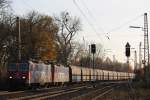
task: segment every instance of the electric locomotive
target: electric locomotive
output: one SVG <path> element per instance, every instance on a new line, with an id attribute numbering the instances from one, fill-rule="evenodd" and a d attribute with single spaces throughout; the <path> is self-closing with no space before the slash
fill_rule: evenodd
<path id="1" fill-rule="evenodd" d="M 103 70 L 99 69 L 87 68 L 86 67 L 74 66 L 65 67 L 61 65 L 47 64 L 46 64 L 41 61 L 37 63 L 37 62 L 30 61 L 27 63 L 13 63 L 8 66 L 8 79 L 10 86 L 25 85 L 29 86 L 30 87 L 35 87 L 44 86 L 49 87 L 52 85 L 58 85 L 68 83 L 66 84 L 75 83 L 87 82 L 104 81 L 111 81 L 122 80 L 133 79 L 135 75 L 133 74 L 135 73 L 120 72 Z"/>

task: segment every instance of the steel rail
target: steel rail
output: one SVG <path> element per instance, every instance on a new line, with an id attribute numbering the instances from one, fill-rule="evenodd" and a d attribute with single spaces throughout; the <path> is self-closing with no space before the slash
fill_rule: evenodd
<path id="1" fill-rule="evenodd" d="M 86 86 L 80 86 L 82 87 L 78 87 L 69 89 L 58 90 L 50 92 L 37 94 L 28 96 L 20 97 L 9 99 L 10 100 L 18 100 L 19 99 L 23 100 L 27 100 L 31 99 L 29 100 L 33 99 L 37 99 L 42 98 L 40 99 L 44 98 L 48 98 L 56 96 L 61 95 L 65 93 L 70 93 L 67 91 L 71 91 L 69 92 L 73 91 L 71 92 L 79 90 L 82 88 L 88 87 Z"/>
<path id="2" fill-rule="evenodd" d="M 98 89 L 95 90 L 82 95 L 72 98 L 71 100 L 75 100 L 82 99 L 85 97 L 87 97 L 91 95 L 92 94 L 94 94 L 98 92 L 98 91 L 102 91 L 108 88 L 110 88 L 115 85 L 108 85 L 110 86 L 106 86 L 102 88 Z"/>

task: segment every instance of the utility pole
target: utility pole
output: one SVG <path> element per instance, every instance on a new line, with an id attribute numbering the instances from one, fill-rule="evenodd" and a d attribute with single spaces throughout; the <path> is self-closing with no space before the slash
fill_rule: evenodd
<path id="1" fill-rule="evenodd" d="M 20 19 L 21 18 L 17 17 L 17 24 L 18 28 L 17 26 L 18 30 L 18 59 L 20 63 L 21 60 L 21 40 L 20 27 Z"/>
<path id="2" fill-rule="evenodd" d="M 135 57 L 134 62 L 134 68 L 135 72 L 138 70 L 137 65 L 137 53 L 135 49 L 135 55 L 134 59 Z"/>
<path id="3" fill-rule="evenodd" d="M 91 67 L 92 60 L 91 59 L 91 45 L 89 45 L 89 56 L 90 60 L 89 63 L 89 67 Z"/>
<path id="4" fill-rule="evenodd" d="M 95 78 L 96 73 L 95 75 L 95 69 L 94 71 L 95 67 L 94 69 L 95 65 L 95 58 L 94 60 L 95 56 L 94 58 L 96 51 L 96 45 L 95 44 L 91 44 L 91 52 L 93 55 L 93 64 L 92 62 L 93 66 L 93 81 L 95 81 L 96 77 Z"/>
<path id="5" fill-rule="evenodd" d="M 141 59 L 142 59 L 141 50 L 142 42 L 140 42 L 139 47 L 139 69 L 141 69 L 142 62 Z"/>
<path id="6" fill-rule="evenodd" d="M 150 82 L 149 73 L 149 45 L 148 32 L 148 24 L 147 13 L 144 13 L 144 69 L 145 79 L 148 86 Z"/>
<path id="7" fill-rule="evenodd" d="M 90 57 L 89 62 L 89 66 L 91 69 L 91 62 L 92 64 L 91 55 L 91 45 L 89 45 L 89 59 Z M 91 78 L 92 72 L 90 70 L 90 79 L 89 79 L 91 82 L 92 76 Z"/>
<path id="8" fill-rule="evenodd" d="M 144 28 L 142 27 L 130 26 L 130 28 L 143 28 L 144 34 L 144 58 L 143 62 L 144 66 L 144 77 L 147 85 L 149 88 L 150 82 L 150 77 L 149 79 L 150 74 L 149 61 L 149 43 L 148 30 L 148 22 L 147 13 L 144 13 Z"/>

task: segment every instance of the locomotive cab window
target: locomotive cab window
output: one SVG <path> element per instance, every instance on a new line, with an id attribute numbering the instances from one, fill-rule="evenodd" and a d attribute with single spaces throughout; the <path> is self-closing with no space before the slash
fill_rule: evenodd
<path id="1" fill-rule="evenodd" d="M 16 71 L 17 69 L 17 68 L 16 64 L 12 63 L 14 64 L 9 64 L 8 67 L 8 71 Z"/>
<path id="2" fill-rule="evenodd" d="M 19 71 L 28 71 L 28 67 L 29 68 L 27 63 L 23 63 L 19 64 L 19 69 L 18 67 Z"/>

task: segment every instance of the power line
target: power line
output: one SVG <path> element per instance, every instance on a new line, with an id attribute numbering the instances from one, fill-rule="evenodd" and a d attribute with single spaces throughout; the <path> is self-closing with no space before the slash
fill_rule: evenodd
<path id="1" fill-rule="evenodd" d="M 107 32 L 105 36 L 109 41 L 110 39 L 109 33 L 113 32 L 122 28 L 130 23 L 135 21 L 142 17 L 144 15 L 142 14 L 126 22 L 115 28 L 114 28 L 108 32 Z M 81 0 L 82 3 L 86 9 L 88 14 L 95 20 L 95 18 L 92 13 L 89 9 L 87 5 L 85 4 L 84 0 Z M 81 10 L 80 11 L 82 14 L 83 16 L 83 12 L 78 5 L 77 6 L 79 7 L 77 8 Z M 77 4 L 75 1 L 76 0 L 72 0 L 76 3 Z M 100 28 L 100 29 L 104 30 L 101 28 Z M 84 15 L 85 17 L 85 14 Z M 86 17 L 86 19 L 87 19 L 87 18 Z M 95 29 L 94 28 L 94 30 L 95 30 Z"/>
<path id="2" fill-rule="evenodd" d="M 81 1 L 83 5 L 86 9 L 88 14 L 92 17 L 92 20 L 93 18 L 96 23 L 96 18 L 95 17 L 90 10 L 84 1 L 85 0 L 81 0 Z M 104 32 L 103 28 L 99 27 L 97 28 L 101 29 L 102 32 Z"/>
<path id="3" fill-rule="evenodd" d="M 81 1 L 83 5 L 87 11 L 87 12 L 92 18 L 92 20 L 93 18 L 95 22 L 97 22 L 96 19 L 88 7 L 84 1 L 85 0 L 81 0 Z M 110 37 L 107 32 L 105 36 L 109 41 L 110 39 Z M 104 28 L 102 28 L 97 25 L 100 30 L 105 34 L 104 30 L 102 29 Z"/>
<path id="4" fill-rule="evenodd" d="M 98 37 L 99 36 L 101 39 L 103 43 L 104 41 L 102 39 L 102 38 L 97 32 L 95 28 L 92 23 L 88 20 L 88 18 L 84 13 L 77 3 L 75 2 L 77 1 L 73 0 L 73 2 L 80 12 L 84 17 L 87 21 L 87 22 L 91 27 Z"/>
<path id="5" fill-rule="evenodd" d="M 21 0 L 21 4 L 22 2 L 24 6 L 25 4 L 28 9 L 30 8 L 30 11 L 32 9 L 33 10 L 35 9 L 26 2 L 27 1 Z M 24 9 L 22 7 L 18 6 L 17 6 L 20 10 L 18 11 L 22 11 Z M 14 13 L 15 11 L 16 15 L 17 13 L 14 9 L 16 8 L 12 9 Z"/>
<path id="6" fill-rule="evenodd" d="M 25 5 L 34 10 L 34 8 L 25 1 L 23 0 L 21 0 Z"/>
<path id="7" fill-rule="evenodd" d="M 129 20 L 126 22 L 115 28 L 114 28 L 107 33 L 109 33 L 113 32 L 117 30 L 119 30 L 130 23 L 135 21 L 142 17 L 144 15 L 142 14 L 138 16 L 130 20 Z"/>

